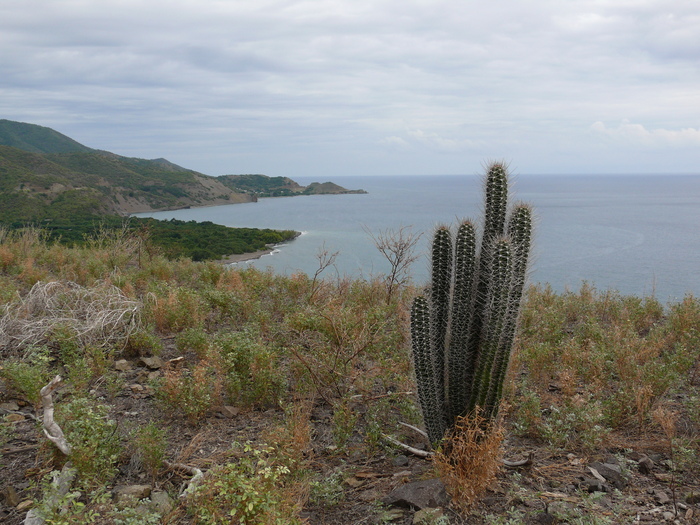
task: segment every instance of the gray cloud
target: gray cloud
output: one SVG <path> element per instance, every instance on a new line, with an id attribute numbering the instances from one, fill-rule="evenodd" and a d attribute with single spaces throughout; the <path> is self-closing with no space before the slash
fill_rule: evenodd
<path id="1" fill-rule="evenodd" d="M 700 162 L 696 137 L 700 120 L 700 6 L 679 0 L 574 0 L 562 2 L 504 0 L 490 3 L 439 1 L 312 0 L 147 1 L 28 0 L 0 5 L 0 116 L 50 126 L 90 146 L 141 157 L 162 157 L 209 174 L 253 172 L 292 176 L 373 173 L 473 173 L 485 158 L 514 158 L 521 172 L 689 171 Z"/>

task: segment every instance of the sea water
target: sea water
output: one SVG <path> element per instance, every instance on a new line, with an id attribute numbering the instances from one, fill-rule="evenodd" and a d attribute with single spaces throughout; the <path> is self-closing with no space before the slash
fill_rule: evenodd
<path id="1" fill-rule="evenodd" d="M 537 218 L 529 282 L 549 283 L 555 291 L 577 290 L 585 280 L 600 290 L 614 289 L 623 294 L 654 295 L 662 301 L 676 300 L 689 293 L 700 295 L 700 175 L 520 175 L 515 177 L 511 192 L 512 198 L 532 203 Z M 327 177 L 348 189 L 366 189 L 367 194 L 323 195 L 260 199 L 255 203 L 250 203 L 142 214 L 159 219 L 209 221 L 227 226 L 290 229 L 304 232 L 295 240 L 278 246 L 271 255 L 244 264 L 288 274 L 300 271 L 312 275 L 321 267 L 322 254 L 335 255 L 333 262 L 321 275 L 325 277 L 348 276 L 356 278 L 371 278 L 386 273 L 390 266 L 377 249 L 371 235 L 400 229 L 420 237 L 415 249 L 420 258 L 411 266 L 412 279 L 418 284 L 427 281 L 429 273 L 428 253 L 432 233 L 438 224 L 453 225 L 465 217 L 479 221 L 483 211 L 482 176 L 387 176 Z M 312 179 L 296 178 L 301 185 L 311 183 Z"/>

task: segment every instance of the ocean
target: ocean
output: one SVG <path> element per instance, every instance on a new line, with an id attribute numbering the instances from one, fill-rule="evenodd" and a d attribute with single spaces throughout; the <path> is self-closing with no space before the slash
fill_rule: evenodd
<path id="1" fill-rule="evenodd" d="M 688 294 L 700 295 L 700 175 L 518 175 L 513 178 L 511 199 L 529 202 L 534 206 L 536 218 L 534 246 L 529 280 L 533 283 L 548 283 L 555 291 L 578 290 L 584 280 L 600 290 L 612 289 L 626 295 L 653 295 L 663 302 L 677 300 Z M 292 229 L 303 232 L 297 239 L 277 247 L 272 254 L 244 264 L 288 274 L 299 271 L 312 275 L 319 269 L 319 253 L 337 253 L 334 264 L 321 274 L 325 277 L 348 276 L 356 278 L 371 278 L 385 273 L 390 266 L 377 249 L 369 233 L 405 228 L 420 238 L 415 250 L 420 256 L 411 269 L 415 284 L 427 282 L 429 272 L 428 253 L 433 230 L 439 224 L 455 224 L 462 218 L 480 219 L 483 208 L 482 176 L 387 176 L 327 177 L 332 181 L 349 189 L 365 189 L 368 194 L 306 196 L 262 199 L 253 203 L 138 214 L 161 219 L 208 221 L 229 226 Z M 295 178 L 303 186 L 313 179 Z"/>

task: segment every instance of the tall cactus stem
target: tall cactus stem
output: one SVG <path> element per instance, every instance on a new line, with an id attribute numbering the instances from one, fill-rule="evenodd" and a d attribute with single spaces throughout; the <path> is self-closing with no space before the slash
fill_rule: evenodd
<path id="1" fill-rule="evenodd" d="M 448 383 L 447 387 L 448 407 L 448 417 L 452 420 L 464 413 L 470 393 L 470 387 L 474 372 L 474 356 L 468 352 L 467 346 L 472 322 L 472 303 L 474 280 L 476 269 L 476 230 L 474 224 L 470 221 L 463 221 L 458 228 L 455 244 L 453 296 L 450 327 L 451 333 L 448 351 Z"/>
<path id="2" fill-rule="evenodd" d="M 448 227 L 439 227 L 435 232 L 432 249 L 432 283 L 430 291 L 431 313 L 431 340 L 433 359 L 436 371 L 436 387 L 444 402 L 446 340 L 450 308 L 453 261 L 452 235 Z"/>
<path id="3" fill-rule="evenodd" d="M 436 377 L 437 373 L 431 350 L 430 331 L 430 315 L 428 302 L 422 295 L 414 300 L 411 311 L 411 334 L 418 395 L 419 401 L 423 411 L 426 428 L 431 443 L 437 443 L 445 433 L 446 423 L 442 408 L 442 394 L 438 390 Z"/>

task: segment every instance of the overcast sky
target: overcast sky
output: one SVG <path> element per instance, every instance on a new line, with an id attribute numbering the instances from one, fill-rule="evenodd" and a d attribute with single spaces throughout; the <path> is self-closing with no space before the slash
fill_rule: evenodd
<path id="1" fill-rule="evenodd" d="M 265 0 L 0 0 L 0 117 L 52 127 L 86 145 L 124 155 L 147 158 L 164 157 L 180 165 L 212 175 L 250 173 L 331 179 L 335 175 L 434 174 L 476 174 L 487 159 L 507 159 L 516 173 L 700 173 L 700 1 L 691 0 Z"/>

